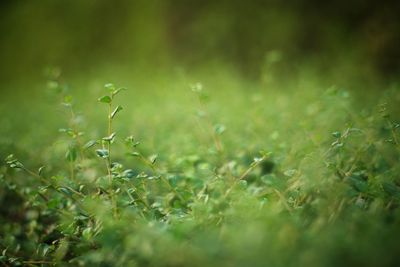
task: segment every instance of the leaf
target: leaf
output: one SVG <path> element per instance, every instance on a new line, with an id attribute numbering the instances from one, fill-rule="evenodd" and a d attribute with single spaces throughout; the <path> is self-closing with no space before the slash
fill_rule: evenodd
<path id="1" fill-rule="evenodd" d="M 43 256 L 41 257 L 45 257 L 50 250 L 51 247 L 47 244 L 43 243 L 41 243 L 37 248 L 36 252 L 37 254 Z"/>
<path id="2" fill-rule="evenodd" d="M 140 153 L 136 152 L 132 152 L 131 154 L 130 152 L 130 155 L 136 157 L 140 157 Z"/>
<path id="3" fill-rule="evenodd" d="M 149 180 L 154 180 L 162 178 L 161 177 L 161 175 L 158 175 L 154 176 L 150 176 L 146 178 Z"/>
<path id="4" fill-rule="evenodd" d="M 58 131 L 61 133 L 69 133 L 67 132 L 72 131 L 72 129 L 68 128 L 60 128 Z"/>
<path id="5" fill-rule="evenodd" d="M 126 88 L 121 87 L 123 88 L 119 88 L 117 89 L 112 91 L 112 97 L 113 97 L 119 93 L 124 90 L 126 90 Z"/>
<path id="6" fill-rule="evenodd" d="M 111 92 L 115 90 L 116 89 L 114 84 L 110 83 L 108 83 L 104 85 L 104 88 L 109 90 Z"/>
<path id="7" fill-rule="evenodd" d="M 127 178 L 133 178 L 135 176 L 135 172 L 131 169 L 128 169 L 123 172 L 123 176 Z"/>
<path id="8" fill-rule="evenodd" d="M 343 147 L 344 144 L 338 140 L 337 140 L 331 144 L 332 147 L 339 148 Z"/>
<path id="9" fill-rule="evenodd" d="M 118 105 L 111 114 L 111 119 L 113 119 L 115 115 L 123 109 L 122 106 Z"/>
<path id="10" fill-rule="evenodd" d="M 92 229 L 93 228 L 90 227 L 86 228 L 86 229 L 82 231 L 82 237 L 87 240 L 90 240 L 92 236 Z"/>
<path id="11" fill-rule="evenodd" d="M 13 154 L 9 154 L 11 155 L 7 156 L 5 160 L 7 164 L 8 164 L 10 168 L 16 169 L 20 169 L 24 168 L 23 164 L 16 159 Z"/>
<path id="12" fill-rule="evenodd" d="M 65 156 L 68 161 L 70 162 L 74 162 L 77 158 L 77 149 L 74 147 L 70 147 L 67 151 Z"/>
<path id="13" fill-rule="evenodd" d="M 149 175 L 143 172 L 142 172 L 140 173 L 135 177 L 138 178 L 147 178 L 148 176 Z"/>
<path id="14" fill-rule="evenodd" d="M 156 161 L 158 157 L 158 155 L 156 154 L 149 156 L 149 158 L 148 158 L 151 163 L 151 164 L 155 164 Z"/>
<path id="15" fill-rule="evenodd" d="M 217 133 L 219 135 L 221 135 L 224 131 L 225 133 L 226 128 L 225 126 L 221 124 L 218 124 L 214 126 L 214 130 L 216 134 Z"/>
<path id="16" fill-rule="evenodd" d="M 59 190 L 61 192 L 68 196 L 71 196 L 72 194 L 70 190 L 64 187 L 60 187 Z"/>
<path id="17" fill-rule="evenodd" d="M 335 132 L 334 133 L 333 131 L 332 136 L 336 138 L 340 138 L 341 137 L 341 133 L 338 131 Z"/>
<path id="18" fill-rule="evenodd" d="M 391 196 L 395 197 L 400 198 L 400 188 L 393 183 L 391 182 L 384 182 L 382 185 L 385 192 L 389 194 Z"/>
<path id="19" fill-rule="evenodd" d="M 107 158 L 109 157 L 109 153 L 107 149 L 100 149 L 96 150 L 97 155 L 102 158 Z"/>
<path id="20" fill-rule="evenodd" d="M 117 162 L 113 162 L 111 165 L 111 170 L 115 172 L 120 172 L 122 170 L 123 166 L 122 164 Z"/>
<path id="21" fill-rule="evenodd" d="M 135 141 L 133 137 L 134 136 L 128 136 L 125 140 L 126 145 L 129 145 L 133 147 L 136 147 L 141 143 L 137 141 L 135 143 Z"/>
<path id="22" fill-rule="evenodd" d="M 56 250 L 54 254 L 54 258 L 58 261 L 60 261 L 64 258 L 68 251 L 69 246 L 69 242 L 68 242 L 67 238 L 63 238 L 59 243 L 60 244 Z"/>
<path id="23" fill-rule="evenodd" d="M 5 158 L 5 160 L 8 164 L 11 160 L 12 161 L 16 160 L 14 154 L 11 154 L 9 155 Z"/>
<path id="24" fill-rule="evenodd" d="M 253 161 L 256 165 L 257 164 L 263 161 L 263 158 L 261 157 L 254 157 Z"/>
<path id="25" fill-rule="evenodd" d="M 357 176 L 350 176 L 348 180 L 350 184 L 354 189 L 355 190 L 359 192 L 366 192 L 368 189 L 368 182 L 362 179 L 361 177 Z"/>
<path id="26" fill-rule="evenodd" d="M 114 131 L 110 136 L 104 137 L 103 136 L 102 140 L 108 142 L 113 142 L 114 138 L 115 138 L 116 134 Z"/>
<path id="27" fill-rule="evenodd" d="M 100 102 L 105 103 L 111 103 L 112 100 L 110 96 L 106 95 L 101 97 L 97 100 Z"/>
<path id="28" fill-rule="evenodd" d="M 45 168 L 45 166 L 41 166 L 38 170 L 38 175 L 41 176 L 42 175 Z"/>
<path id="29" fill-rule="evenodd" d="M 95 140 L 91 140 L 87 142 L 83 147 L 83 149 L 87 150 L 88 149 L 92 147 L 97 144 L 97 141 Z"/>

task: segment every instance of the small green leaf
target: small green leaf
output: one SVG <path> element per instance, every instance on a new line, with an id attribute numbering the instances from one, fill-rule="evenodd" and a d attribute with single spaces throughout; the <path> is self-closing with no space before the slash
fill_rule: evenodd
<path id="1" fill-rule="evenodd" d="M 111 170 L 115 172 L 120 172 L 122 170 L 123 166 L 122 164 L 117 162 L 113 162 L 111 165 Z"/>
<path id="2" fill-rule="evenodd" d="M 161 175 L 157 175 L 155 176 L 150 176 L 146 178 L 149 180 L 156 180 L 161 178 Z"/>
<path id="3" fill-rule="evenodd" d="M 77 158 L 77 149 L 74 147 L 70 147 L 67 151 L 65 156 L 68 161 L 70 162 L 74 162 Z"/>
<path id="4" fill-rule="evenodd" d="M 61 192 L 68 196 L 71 196 L 72 194 L 70 190 L 64 187 L 60 187 L 59 190 Z"/>
<path id="5" fill-rule="evenodd" d="M 138 146 L 141 143 L 137 141 L 136 140 L 136 143 L 133 136 L 128 136 L 125 140 L 126 145 L 134 147 Z"/>
<path id="6" fill-rule="evenodd" d="M 124 90 L 126 90 L 126 88 L 119 88 L 117 89 L 112 91 L 112 97 L 113 97 L 119 93 Z"/>
<path id="7" fill-rule="evenodd" d="M 331 144 L 332 147 L 339 148 L 343 147 L 344 144 L 338 140 L 337 140 Z"/>
<path id="8" fill-rule="evenodd" d="M 99 102 L 106 103 L 111 103 L 112 101 L 111 97 L 107 95 L 103 96 L 98 99 Z"/>
<path id="9" fill-rule="evenodd" d="M 41 257 L 45 257 L 48 253 L 50 250 L 50 246 L 48 244 L 42 243 L 38 245 L 36 252 L 37 254 L 43 256 Z"/>
<path id="10" fill-rule="evenodd" d="M 253 162 L 254 164 L 258 164 L 263 161 L 263 158 L 261 157 L 254 157 Z"/>
<path id="11" fill-rule="evenodd" d="M 8 163 L 12 161 L 16 160 L 14 154 L 11 154 L 9 155 L 5 158 L 6 163 L 7 162 Z"/>
<path id="12" fill-rule="evenodd" d="M 67 239 L 68 238 L 64 238 L 60 240 L 59 245 L 55 252 L 54 253 L 54 257 L 56 261 L 60 261 L 64 258 L 68 251 L 69 247 L 69 243 Z"/>
<path id="13" fill-rule="evenodd" d="M 24 168 L 23 164 L 16 159 L 13 154 L 10 154 L 10 155 L 6 157 L 5 162 L 6 160 L 7 166 L 8 164 L 10 168 L 16 169 L 20 169 Z"/>
<path id="14" fill-rule="evenodd" d="M 41 166 L 38 170 L 38 175 L 41 176 L 42 175 L 45 168 L 45 166 Z"/>
<path id="15" fill-rule="evenodd" d="M 142 172 L 140 173 L 135 177 L 138 178 L 147 178 L 148 176 L 149 175 L 143 172 Z"/>
<path id="16" fill-rule="evenodd" d="M 129 169 L 128 169 L 123 172 L 123 176 L 127 178 L 131 178 L 135 176 L 135 174 L 133 170 Z"/>
<path id="17" fill-rule="evenodd" d="M 86 228 L 86 229 L 82 231 L 82 237 L 87 240 L 90 240 L 92 236 L 92 229 L 93 228 L 90 227 Z"/>
<path id="18" fill-rule="evenodd" d="M 114 84 L 110 83 L 108 83 L 104 85 L 104 88 L 109 90 L 111 92 L 115 90 L 116 89 Z"/>
<path id="19" fill-rule="evenodd" d="M 391 182 L 384 182 L 382 185 L 385 192 L 389 194 L 390 196 L 400 198 L 400 188 L 393 183 Z"/>
<path id="20" fill-rule="evenodd" d="M 156 161 L 158 157 L 158 155 L 156 154 L 149 156 L 149 158 L 148 158 L 151 163 L 151 164 L 155 164 Z"/>
<path id="21" fill-rule="evenodd" d="M 113 142 L 116 135 L 116 134 L 114 131 L 110 136 L 104 137 L 102 139 L 103 141 L 110 142 L 110 143 Z"/>
<path id="22" fill-rule="evenodd" d="M 91 140 L 89 141 L 82 147 L 86 150 L 92 147 L 97 144 L 97 141 L 95 140 Z"/>
<path id="23" fill-rule="evenodd" d="M 137 157 L 141 156 L 139 155 L 141 154 L 137 152 L 133 152 L 129 154 L 132 156 Z"/>
<path id="24" fill-rule="evenodd" d="M 221 124 L 218 124 L 214 126 L 214 130 L 216 134 L 221 135 L 224 131 L 225 133 L 226 128 L 225 126 Z"/>
<path id="25" fill-rule="evenodd" d="M 332 136 L 336 138 L 340 138 L 341 137 L 341 133 L 338 131 L 335 132 L 334 133 L 333 131 Z"/>
<path id="26" fill-rule="evenodd" d="M 96 150 L 97 155 L 102 158 L 107 158 L 109 157 L 109 153 L 107 149 L 100 149 Z"/>
<path id="27" fill-rule="evenodd" d="M 122 106 L 118 105 L 111 114 L 110 116 L 112 120 L 113 117 L 114 118 L 115 115 L 123 109 Z"/>

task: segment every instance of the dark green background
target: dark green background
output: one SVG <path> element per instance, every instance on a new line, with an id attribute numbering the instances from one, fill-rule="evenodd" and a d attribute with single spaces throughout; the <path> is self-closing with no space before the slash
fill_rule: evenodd
<path id="1" fill-rule="evenodd" d="M 100 68 L 109 68 L 115 70 L 128 70 L 137 69 L 148 73 L 173 71 L 178 67 L 186 70 L 218 68 L 222 65 L 252 80 L 260 80 L 269 51 L 279 51 L 282 60 L 275 68 L 275 76 L 284 79 L 295 77 L 301 71 L 307 68 L 328 79 L 352 81 L 356 80 L 385 81 L 394 79 L 399 71 L 400 23 L 398 17 L 400 6 L 399 1 L 343 1 L 319 1 L 315 0 L 281 1 L 276 0 L 262 1 L 212 1 L 157 0 L 129 1 L 124 0 L 108 1 L 93 0 L 83 1 L 11 1 L 1 1 L 0 28 L 0 56 L 2 60 L 0 76 L 3 83 L 40 80 L 44 69 L 49 66 L 59 66 L 69 75 L 95 73 Z"/>

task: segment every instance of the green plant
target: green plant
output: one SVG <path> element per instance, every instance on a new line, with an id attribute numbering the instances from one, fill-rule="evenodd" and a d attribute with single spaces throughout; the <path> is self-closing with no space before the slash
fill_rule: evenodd
<path id="1" fill-rule="evenodd" d="M 334 88 L 326 91 L 323 95 L 311 96 L 304 112 L 301 98 L 297 114 L 288 111 L 286 106 L 270 108 L 274 103 L 253 102 L 247 126 L 235 125 L 238 116 L 234 113 L 222 146 L 221 126 L 216 127 L 209 115 L 201 117 L 207 130 L 204 134 L 204 140 L 213 140 L 213 148 L 206 142 L 191 142 L 188 154 L 180 147 L 155 151 L 149 145 L 150 136 L 142 143 L 132 136 L 120 139 L 120 131 L 114 125 L 122 107 L 116 104 L 116 96 L 124 90 L 108 83 L 104 88 L 109 93 L 99 98 L 100 103 L 107 106 L 106 131 L 98 137 L 79 121 L 74 102 L 58 78 L 52 80 L 52 88 L 56 89 L 68 114 L 68 127 L 63 128 L 61 137 L 55 141 L 54 153 L 42 149 L 48 162 L 23 161 L 10 154 L 5 161 L 7 168 L 1 167 L 0 186 L 0 198 L 10 206 L 1 206 L 0 246 L 1 250 L 0 263 L 5 266 L 46 266 L 50 265 L 99 266 L 263 266 L 336 266 L 341 265 L 392 266 L 397 263 L 397 244 L 393 236 L 400 234 L 399 214 L 400 196 L 397 133 L 396 116 L 387 105 L 370 111 L 359 114 L 354 111 L 348 92 Z M 170 135 L 177 142 L 195 133 L 191 127 L 168 121 L 176 127 L 184 127 L 186 134 L 176 132 L 162 133 L 161 142 Z M 202 114 L 207 112 L 203 102 L 205 97 L 200 85 L 195 85 Z M 245 137 L 248 125 L 251 130 L 250 134 L 261 131 L 261 139 Z M 213 117 L 222 117 L 222 111 L 214 110 Z M 265 131 L 265 117 L 270 123 L 270 128 Z M 146 137 L 152 134 L 142 126 Z M 292 101 L 291 108 L 296 108 L 296 102 Z M 297 117 L 288 120 L 288 115 Z M 99 124 L 104 124 L 103 115 Z M 269 151 L 259 149 L 261 145 Z"/>

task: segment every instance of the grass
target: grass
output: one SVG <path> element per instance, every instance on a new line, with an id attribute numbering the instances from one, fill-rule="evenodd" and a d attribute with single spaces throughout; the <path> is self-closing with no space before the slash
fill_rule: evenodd
<path id="1" fill-rule="evenodd" d="M 357 100 L 362 94 L 332 86 L 321 89 L 309 79 L 279 90 L 246 82 L 228 74 L 206 79 L 203 84 L 180 79 L 156 78 L 148 83 L 127 85 L 127 89 L 108 83 L 103 88 L 98 80 L 91 81 L 86 92 L 67 87 L 59 72 L 51 72 L 46 93 L 29 98 L 31 114 L 5 107 L 1 125 L 10 125 L 2 130 L 2 153 L 6 159 L 1 168 L 0 198 L 2 203 L 0 210 L 0 264 L 4 266 L 321 266 L 395 266 L 399 264 L 397 238 L 400 234 L 399 125 L 397 112 L 400 95 L 396 87 L 375 93 L 372 101 Z M 61 105 L 48 104 L 48 100 L 61 101 Z"/>

